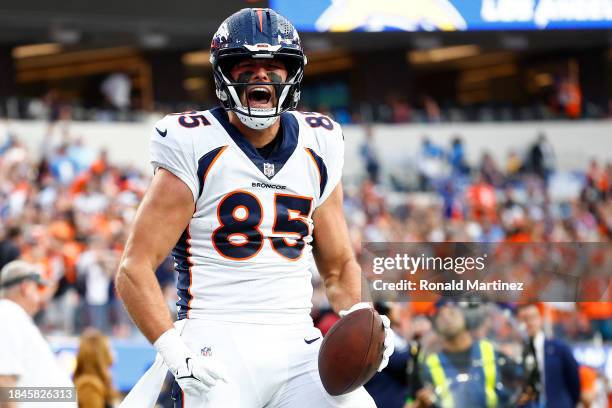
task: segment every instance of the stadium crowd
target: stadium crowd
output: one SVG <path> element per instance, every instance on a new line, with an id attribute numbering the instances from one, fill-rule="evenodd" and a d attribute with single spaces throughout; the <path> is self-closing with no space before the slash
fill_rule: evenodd
<path id="1" fill-rule="evenodd" d="M 457 138 L 448 146 L 440 146 L 425 137 L 417 157 L 415 182 L 406 184 L 388 172 L 381 176 L 381 165 L 371 138 L 361 148 L 365 176 L 362 183 L 346 187 L 346 213 L 355 250 L 359 255 L 363 242 L 609 242 L 612 238 L 612 164 L 593 161 L 585 169 L 579 169 L 580 192 L 574 199 L 561 201 L 555 199 L 550 185 L 555 176 L 553 151 L 543 134 L 530 146 L 516 146 L 516 151 L 509 152 L 506 164 L 497 163 L 489 154 L 484 153 L 479 163 L 466 163 L 462 139 Z M 75 333 L 90 325 L 118 336 L 129 336 L 133 329 L 113 291 L 113 276 L 129 224 L 150 178 L 134 167 L 116 167 L 105 151 L 95 152 L 65 132 L 50 132 L 41 148 L 39 160 L 13 135 L 4 135 L 0 149 L 0 214 L 1 222 L 0 265 L 18 257 L 40 265 L 44 277 L 55 285 L 50 292 L 51 300 L 44 317 L 44 328 L 50 332 Z M 574 308 L 570 319 L 563 319 L 568 335 L 586 338 L 597 333 L 607 340 L 612 339 L 610 324 L 612 312 L 606 303 Z M 170 257 L 157 271 L 171 309 L 176 299 L 173 265 Z M 324 309 L 324 295 L 315 297 L 315 309 Z M 591 320 L 609 322 L 591 328 Z M 526 152 L 519 156 L 519 148 Z"/>

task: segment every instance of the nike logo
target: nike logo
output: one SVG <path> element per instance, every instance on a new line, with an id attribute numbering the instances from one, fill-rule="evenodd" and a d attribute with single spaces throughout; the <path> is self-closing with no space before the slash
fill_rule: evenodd
<path id="1" fill-rule="evenodd" d="M 306 344 L 311 344 L 321 338 L 319 337 L 321 336 L 317 337 L 313 339 L 309 340 L 305 339 L 304 340 Z"/>
<path id="2" fill-rule="evenodd" d="M 162 131 L 157 128 L 155 128 L 158 133 L 161 137 L 166 137 L 168 131 L 167 129 L 162 132 Z"/>

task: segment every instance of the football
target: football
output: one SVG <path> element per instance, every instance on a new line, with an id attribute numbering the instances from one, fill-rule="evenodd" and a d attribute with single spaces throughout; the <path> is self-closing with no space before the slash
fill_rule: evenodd
<path id="1" fill-rule="evenodd" d="M 368 308 L 354 311 L 336 322 L 325 336 L 319 352 L 318 361 L 319 374 L 325 390 L 331 395 L 337 396 L 353 391 L 368 381 L 376 372 L 381 362 L 385 336 L 384 326 L 382 320 L 376 311 Z"/>

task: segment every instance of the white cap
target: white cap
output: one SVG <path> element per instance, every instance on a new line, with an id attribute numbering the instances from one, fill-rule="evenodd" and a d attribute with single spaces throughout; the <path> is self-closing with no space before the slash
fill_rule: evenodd
<path id="1" fill-rule="evenodd" d="M 47 282 L 43 280 L 36 266 L 33 264 L 20 260 L 15 260 L 5 265 L 0 272 L 0 289 L 4 289 L 19 283 L 25 280 L 32 280 L 36 282 L 40 285 L 47 286 Z"/>

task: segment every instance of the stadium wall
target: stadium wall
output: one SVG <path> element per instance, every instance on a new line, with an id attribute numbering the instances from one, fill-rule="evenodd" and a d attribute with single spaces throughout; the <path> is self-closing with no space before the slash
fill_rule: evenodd
<path id="1" fill-rule="evenodd" d="M 373 132 L 383 169 L 398 166 L 414 166 L 413 159 L 419 150 L 423 137 L 427 136 L 434 142 L 447 149 L 454 136 L 459 136 L 464 140 L 467 159 L 470 164 L 478 163 L 484 151 L 489 151 L 502 167 L 509 151 L 514 150 L 522 156 L 540 132 L 546 134 L 556 155 L 558 169 L 564 171 L 586 168 L 590 159 L 595 158 L 601 161 L 612 161 L 612 121 L 556 121 L 552 122 L 495 122 L 478 124 L 470 123 L 401 125 L 373 125 Z M 6 138 L 6 128 L 18 137 L 37 158 L 42 154 L 44 140 L 59 144 L 66 133 L 70 141 L 81 137 L 85 144 L 95 150 L 106 148 L 113 162 L 123 165 L 133 165 L 150 173 L 151 169 L 148 163 L 148 139 L 158 116 L 144 122 L 134 123 L 79 122 L 57 123 L 48 136 L 48 124 L 43 121 L 13 121 L 7 124 L 0 123 L 0 142 Z M 358 125 L 345 125 L 344 130 L 346 145 L 345 176 L 352 177 L 360 175 L 364 170 L 358 149 L 365 139 L 365 129 Z"/>
<path id="2" fill-rule="evenodd" d="M 569 171 L 578 169 L 585 170 L 591 158 L 612 161 L 612 121 L 557 121 L 553 122 L 513 122 L 438 124 L 400 125 L 379 125 L 372 128 L 382 166 L 409 166 L 414 167 L 414 163 L 409 163 L 418 154 L 423 139 L 426 135 L 435 143 L 447 149 L 450 145 L 453 138 L 457 136 L 463 138 L 467 160 L 470 165 L 478 164 L 484 151 L 488 151 L 502 168 L 510 151 L 515 150 L 522 158 L 540 132 L 546 134 L 555 154 L 558 170 Z M 347 126 L 344 131 L 347 142 L 346 151 L 345 174 L 350 175 L 363 171 L 363 166 L 359 156 L 359 147 L 365 139 L 365 130 L 358 126 Z"/>

